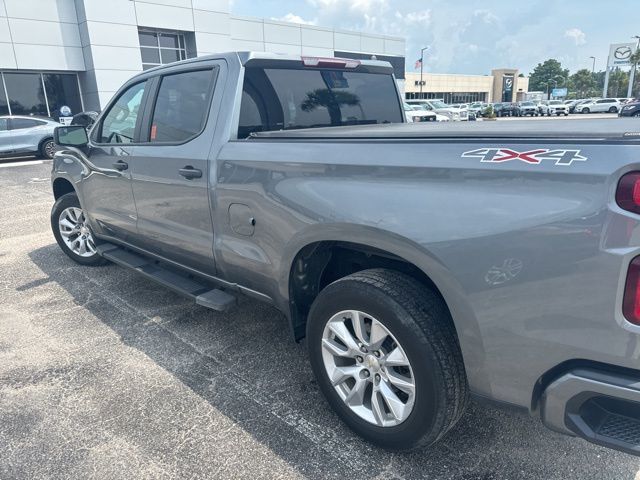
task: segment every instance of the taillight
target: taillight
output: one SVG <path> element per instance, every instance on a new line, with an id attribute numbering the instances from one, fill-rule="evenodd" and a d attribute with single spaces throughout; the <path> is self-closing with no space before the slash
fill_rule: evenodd
<path id="1" fill-rule="evenodd" d="M 623 301 L 623 313 L 626 319 L 633 324 L 640 325 L 640 257 L 636 257 L 631 262 L 628 269 L 626 282 Z"/>
<path id="2" fill-rule="evenodd" d="M 359 60 L 337 58 L 321 57 L 308 57 L 302 56 L 302 61 L 305 66 L 312 67 L 321 67 L 344 68 L 357 68 L 360 64 Z"/>
<path id="3" fill-rule="evenodd" d="M 640 213 L 640 172 L 631 172 L 622 176 L 618 183 L 616 194 L 616 203 L 623 209 L 635 213 Z"/>

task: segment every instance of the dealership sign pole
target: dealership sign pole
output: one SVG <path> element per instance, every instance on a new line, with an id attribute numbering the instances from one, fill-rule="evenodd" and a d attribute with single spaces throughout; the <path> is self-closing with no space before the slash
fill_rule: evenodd
<path id="1" fill-rule="evenodd" d="M 607 64 L 603 94 L 603 98 L 607 97 L 609 78 L 610 72 L 612 68 L 617 67 L 631 66 L 630 58 L 633 52 L 636 47 L 635 43 L 622 43 L 620 44 L 611 44 Z M 629 98 L 630 93 L 626 94 Z"/>

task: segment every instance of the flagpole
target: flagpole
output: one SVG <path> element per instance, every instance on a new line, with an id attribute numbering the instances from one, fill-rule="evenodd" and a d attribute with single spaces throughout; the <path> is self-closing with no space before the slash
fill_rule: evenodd
<path id="1" fill-rule="evenodd" d="M 430 47 L 428 46 L 421 49 L 420 66 L 420 99 L 422 99 L 423 87 L 423 59 L 424 51 L 428 49 Z"/>

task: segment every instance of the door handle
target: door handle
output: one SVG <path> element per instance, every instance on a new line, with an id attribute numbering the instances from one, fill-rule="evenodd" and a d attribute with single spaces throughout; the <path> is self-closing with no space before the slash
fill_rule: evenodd
<path id="1" fill-rule="evenodd" d="M 122 171 L 128 169 L 128 163 L 125 162 L 121 160 L 120 160 L 117 162 L 113 163 L 113 167 L 117 170 Z"/>
<path id="2" fill-rule="evenodd" d="M 178 170 L 179 174 L 185 178 L 188 179 L 193 179 L 202 177 L 202 170 L 193 168 L 192 166 L 186 166 L 183 168 Z"/>

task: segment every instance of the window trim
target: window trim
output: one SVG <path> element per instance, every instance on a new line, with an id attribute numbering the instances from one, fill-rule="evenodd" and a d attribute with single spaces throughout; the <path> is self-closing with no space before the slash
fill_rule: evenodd
<path id="1" fill-rule="evenodd" d="M 209 66 L 195 66 L 191 68 L 181 69 L 158 75 L 154 77 L 156 81 L 153 86 L 153 90 L 149 92 L 148 108 L 145 108 L 143 122 L 141 126 L 139 139 L 140 145 L 151 146 L 172 146 L 183 145 L 193 140 L 202 135 L 208 124 L 214 94 L 220 71 L 220 65 L 211 65 Z M 205 112 L 203 124 L 199 132 L 182 141 L 174 142 L 150 142 L 150 133 L 156 105 L 162 82 L 164 77 L 194 72 L 197 71 L 211 71 L 213 76 L 211 80 L 205 103 L 208 107 Z"/>
<path id="2" fill-rule="evenodd" d="M 115 96 L 102 113 L 91 131 L 91 144 L 97 146 L 129 146 L 140 145 L 140 129 L 147 103 L 150 89 L 154 87 L 153 81 L 155 80 L 155 77 L 149 77 L 130 84 L 125 85 L 119 94 Z M 104 120 L 120 98 L 131 88 L 142 83 L 146 83 L 140 105 L 139 112 L 134 129 L 134 141 L 127 143 L 102 143 L 97 140 L 102 137 L 102 132 Z"/>

